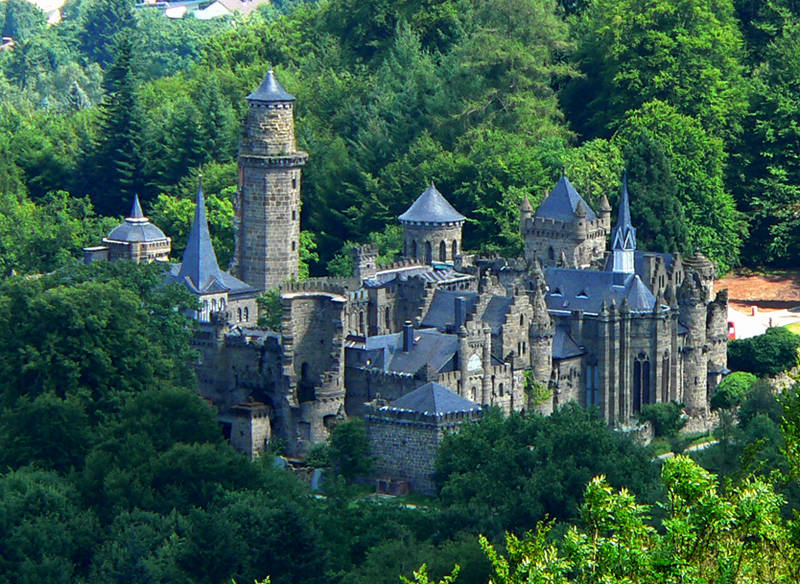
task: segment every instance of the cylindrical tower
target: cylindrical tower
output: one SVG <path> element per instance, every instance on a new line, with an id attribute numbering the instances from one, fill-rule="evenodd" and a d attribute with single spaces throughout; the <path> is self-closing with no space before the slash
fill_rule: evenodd
<path id="1" fill-rule="evenodd" d="M 295 98 L 283 88 L 270 70 L 261 85 L 247 97 L 249 108 L 242 132 L 239 156 L 239 184 L 236 214 L 236 249 L 231 267 L 238 277 L 259 290 L 274 288 L 284 281 L 297 278 L 299 262 L 300 230 L 300 189 L 301 171 L 308 154 L 296 149 L 294 128 L 293 109 Z"/>
<path id="2" fill-rule="evenodd" d="M 708 366 L 706 351 L 707 347 L 706 331 L 707 309 L 705 297 L 706 293 L 700 276 L 696 272 L 689 270 L 678 292 L 678 300 L 680 308 L 680 322 L 688 329 L 684 340 L 684 383 L 683 402 L 690 416 L 704 415 L 708 412 L 707 390 L 706 391 Z"/>
<path id="3" fill-rule="evenodd" d="M 428 188 L 423 192 L 406 212 L 398 217 L 404 229 L 404 256 L 431 264 L 435 262 L 453 263 L 457 255 L 461 254 L 462 226 L 466 218 L 453 208 L 431 182 Z"/>

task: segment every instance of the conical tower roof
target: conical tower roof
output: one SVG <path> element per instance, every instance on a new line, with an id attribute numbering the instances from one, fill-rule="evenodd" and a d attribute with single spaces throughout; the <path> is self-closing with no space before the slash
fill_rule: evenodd
<path id="1" fill-rule="evenodd" d="M 636 231 L 632 224 L 629 205 L 629 195 L 627 185 L 627 171 L 623 176 L 623 181 L 617 225 L 613 231 L 612 238 L 612 250 L 626 250 L 628 251 L 636 249 Z"/>
<path id="2" fill-rule="evenodd" d="M 272 69 L 270 69 L 259 87 L 253 92 L 247 96 L 248 101 L 252 101 L 265 103 L 278 102 L 292 102 L 296 99 L 285 90 L 277 79 Z"/>
<path id="3" fill-rule="evenodd" d="M 202 190 L 202 183 L 198 187 L 195 213 L 179 273 L 177 277 L 196 293 L 212 292 L 216 289 L 225 290 L 224 277 L 219 267 L 209 232 L 204 196 Z"/>
<path id="4" fill-rule="evenodd" d="M 541 204 L 537 210 L 535 216 L 541 218 L 556 219 L 562 221 L 572 221 L 579 203 L 582 203 L 586 210 L 586 220 L 593 221 L 597 219 L 596 215 L 589 205 L 585 202 L 577 191 L 567 178 L 562 172 L 562 175 L 553 189 Z"/>
<path id="5" fill-rule="evenodd" d="M 455 210 L 452 206 L 436 188 L 432 180 L 429 186 L 417 199 L 406 212 L 399 216 L 399 221 L 404 222 L 437 223 L 446 223 L 461 222 L 465 221 L 465 217 Z"/>

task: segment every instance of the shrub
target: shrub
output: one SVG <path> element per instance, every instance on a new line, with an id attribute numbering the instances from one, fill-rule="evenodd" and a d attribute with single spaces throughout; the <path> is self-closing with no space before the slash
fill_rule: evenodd
<path id="1" fill-rule="evenodd" d="M 725 409 L 729 409 L 738 406 L 746 396 L 750 388 L 757 379 L 755 375 L 749 372 L 741 371 L 736 371 L 724 378 L 715 390 L 710 402 L 712 410 Z"/>
<path id="2" fill-rule="evenodd" d="M 728 345 L 728 367 L 734 370 L 750 372 L 758 376 L 773 376 L 790 369 L 796 365 L 800 346 L 800 337 L 781 327 L 767 329 L 765 334 L 746 339 L 730 341 Z"/>

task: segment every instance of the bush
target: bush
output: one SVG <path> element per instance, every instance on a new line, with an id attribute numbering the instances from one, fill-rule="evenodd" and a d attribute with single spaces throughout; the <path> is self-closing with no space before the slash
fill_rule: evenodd
<path id="1" fill-rule="evenodd" d="M 728 345 L 728 368 L 738 371 L 746 371 L 759 376 L 773 376 L 793 368 L 797 363 L 800 337 L 781 327 L 767 329 L 765 334 L 746 339 L 730 341 Z"/>
<path id="2" fill-rule="evenodd" d="M 751 373 L 743 371 L 736 371 L 725 377 L 717 387 L 711 399 L 710 405 L 713 410 L 724 409 L 729 409 L 738 406 L 745 397 L 753 383 L 757 381 L 757 377 Z"/>
<path id="3" fill-rule="evenodd" d="M 360 475 L 368 473 L 371 467 L 371 461 L 368 455 L 368 448 L 365 421 L 360 418 L 354 418 L 336 425 L 331 432 L 329 443 L 329 451 L 330 461 L 337 472 L 341 473 L 348 482 Z"/>
<path id="4" fill-rule="evenodd" d="M 662 437 L 674 436 L 684 426 L 686 421 L 682 414 L 681 406 L 675 401 L 651 404 L 647 404 L 642 407 L 639 417 L 641 421 L 649 421 L 653 426 L 655 436 Z"/>

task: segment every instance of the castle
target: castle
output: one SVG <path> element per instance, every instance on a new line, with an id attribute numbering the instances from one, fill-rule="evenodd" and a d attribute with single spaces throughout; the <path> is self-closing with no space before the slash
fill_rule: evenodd
<path id="1" fill-rule="evenodd" d="M 613 427 L 630 427 L 645 404 L 674 400 L 683 403 L 692 423 L 703 426 L 709 419 L 709 393 L 726 372 L 727 294 L 713 294 L 714 265 L 699 253 L 690 258 L 638 250 L 630 214 L 627 181 L 623 178 L 617 224 L 611 229 L 611 208 L 605 195 L 596 214 L 563 174 L 536 211 L 525 198 L 520 206 L 520 228 L 525 244 L 524 258 L 483 257 L 463 252 L 461 236 L 465 219 L 431 183 L 399 218 L 404 230 L 403 254 L 390 266 L 377 266 L 377 251 L 366 245 L 353 249 L 354 272 L 351 278 L 319 278 L 298 282 L 301 173 L 307 154 L 296 149 L 293 110 L 295 100 L 270 71 L 259 88 L 248 96 L 249 109 L 242 132 L 235 222 L 236 246 L 230 273 L 219 268 L 208 231 L 202 189 L 198 190 L 195 217 L 182 263 L 171 266 L 170 278 L 185 285 L 199 300 L 196 367 L 200 393 L 216 405 L 226 432 L 234 446 L 253 456 L 278 437 L 294 455 L 325 439 L 335 422 L 350 416 L 365 416 L 375 452 L 388 476 L 419 448 L 412 436 L 437 436 L 477 417 L 482 406 L 496 406 L 507 412 L 534 409 L 545 414 L 569 400 L 598 407 Z M 106 248 L 87 248 L 87 259 L 126 257 L 137 261 L 163 259 L 163 244 L 170 241 L 144 218 L 137 200 L 130 217 L 105 240 Z M 257 327 L 257 293 L 280 286 L 281 330 L 273 331 Z M 394 473 L 429 490 L 432 459 L 413 469 Z M 384 463 L 395 455 L 395 465 Z"/>

